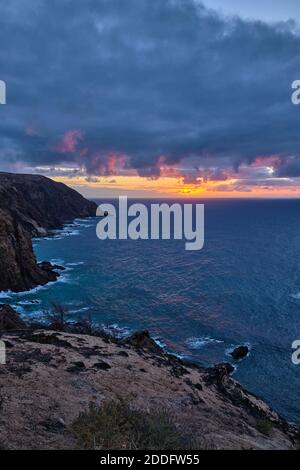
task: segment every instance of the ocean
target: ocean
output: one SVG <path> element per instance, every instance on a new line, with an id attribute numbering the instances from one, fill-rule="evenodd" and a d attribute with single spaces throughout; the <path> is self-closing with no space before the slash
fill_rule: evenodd
<path id="1" fill-rule="evenodd" d="M 78 220 L 47 238 L 33 240 L 37 260 L 50 260 L 66 268 L 58 282 L 20 294 L 1 293 L 2 302 L 11 303 L 24 317 L 44 319 L 52 301 L 63 303 L 67 308 L 69 320 L 89 317 L 97 324 L 120 335 L 126 335 L 138 329 L 148 329 L 154 338 L 169 351 L 207 366 L 227 360 L 235 365 L 234 377 L 250 390 L 263 398 L 287 419 L 300 423 L 300 402 L 299 385 L 300 367 L 292 363 L 292 342 L 300 337 L 300 200 L 193 200 L 205 204 L 205 245 L 201 251 L 186 251 L 181 240 L 112 240 L 100 241 L 96 236 L 97 219 Z M 250 346 L 250 354 L 241 362 L 234 362 L 229 355 L 230 350 L 241 343 Z"/>

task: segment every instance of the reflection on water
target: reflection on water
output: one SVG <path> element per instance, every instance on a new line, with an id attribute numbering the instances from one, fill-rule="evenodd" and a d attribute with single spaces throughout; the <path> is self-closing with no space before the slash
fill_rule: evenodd
<path id="1" fill-rule="evenodd" d="M 99 241 L 95 234 L 96 219 L 88 219 L 66 226 L 63 232 L 55 232 L 54 237 L 35 241 L 35 250 L 39 260 L 52 260 L 67 267 L 59 281 L 20 295 L 2 294 L 2 300 L 14 304 L 23 315 L 40 318 L 52 300 L 64 303 L 68 307 L 70 319 L 81 318 L 88 313 L 94 321 L 108 328 L 118 328 L 122 335 L 139 328 L 147 328 L 166 348 L 191 359 L 206 364 L 229 360 L 228 351 L 238 344 L 250 344 L 251 355 L 238 364 L 236 377 L 249 388 L 262 396 L 289 418 L 300 421 L 297 370 L 291 361 L 291 343 L 300 336 L 300 222 L 298 201 L 215 201 L 206 201 L 205 247 L 202 251 L 187 252 L 181 241 Z"/>

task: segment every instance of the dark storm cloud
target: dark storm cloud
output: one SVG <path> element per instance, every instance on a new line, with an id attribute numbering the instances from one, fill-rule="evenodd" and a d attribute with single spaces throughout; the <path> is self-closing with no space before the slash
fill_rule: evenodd
<path id="1" fill-rule="evenodd" d="M 290 158 L 284 159 L 278 169 L 278 176 L 281 177 L 300 177 L 300 159 L 296 157 L 292 157 Z"/>
<path id="2" fill-rule="evenodd" d="M 11 0 L 1 5 L 0 24 L 0 78 L 7 82 L 8 105 L 0 108 L 0 162 L 2 168 L 21 162 L 32 166 L 68 163 L 86 167 L 88 174 L 115 174 L 121 167 L 137 169 L 142 176 L 160 176 L 159 163 L 163 155 L 164 163 L 178 166 L 186 158 L 194 160 L 196 168 L 211 168 L 211 160 L 218 165 L 220 180 L 224 169 L 231 167 L 238 169 L 241 163 L 250 163 L 258 156 L 280 155 L 285 168 L 277 171 L 283 176 L 294 175 L 299 166 L 300 135 L 297 124 L 300 118 L 300 107 L 292 106 L 290 98 L 292 81 L 300 78 L 300 37 L 293 22 L 270 25 L 219 16 L 195 0 L 87 0 L 83 1 L 67 0 Z M 285 165 L 285 158 L 294 158 L 292 166 Z"/>

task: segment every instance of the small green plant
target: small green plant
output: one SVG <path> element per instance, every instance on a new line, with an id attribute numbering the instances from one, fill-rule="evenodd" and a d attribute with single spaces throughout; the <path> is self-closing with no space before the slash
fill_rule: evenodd
<path id="1" fill-rule="evenodd" d="M 163 450 L 200 449 L 190 439 L 181 435 L 172 419 L 167 412 L 158 410 L 150 411 L 139 410 L 133 409 L 129 402 L 122 401 L 111 401 L 105 402 L 100 408 L 91 404 L 87 411 L 81 413 L 73 423 L 72 428 L 78 440 L 79 447 L 86 449 L 93 449 L 114 450 L 119 449 L 140 450 Z"/>
<path id="2" fill-rule="evenodd" d="M 266 436 L 270 436 L 272 432 L 274 425 L 270 420 L 261 418 L 262 419 L 258 419 L 256 423 L 256 429 L 261 433 Z"/>

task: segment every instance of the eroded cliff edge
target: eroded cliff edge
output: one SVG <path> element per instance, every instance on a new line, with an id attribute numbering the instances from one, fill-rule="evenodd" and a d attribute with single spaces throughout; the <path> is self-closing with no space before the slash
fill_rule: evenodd
<path id="1" fill-rule="evenodd" d="M 55 182 L 43 176 L 0 173 L 0 291 L 11 290 L 16 292 L 30 289 L 38 285 L 43 285 L 50 281 L 55 281 L 58 275 L 50 269 L 45 269 L 37 264 L 32 245 L 32 237 L 46 235 L 50 230 L 62 228 L 63 224 L 76 218 L 82 218 L 96 215 L 96 203 L 87 200 L 74 190 L 61 183 Z"/>
<path id="2" fill-rule="evenodd" d="M 194 449 L 299 449 L 299 428 L 285 421 L 259 398 L 248 392 L 229 375 L 226 364 L 220 364 L 212 368 L 206 368 L 185 362 L 167 353 L 155 344 L 147 332 L 138 332 L 126 339 L 119 340 L 100 332 L 93 334 L 84 334 L 84 328 L 73 325 L 71 331 L 54 331 L 42 329 L 28 329 L 6 332 L 0 338 L 5 342 L 7 351 L 7 363 L 0 367 L 0 396 L 1 412 L 0 421 L 1 429 L 0 448 L 9 449 L 77 449 L 78 443 L 72 429 L 72 423 L 77 416 L 88 409 L 89 405 L 100 406 L 108 400 L 127 400 L 138 410 L 166 410 L 174 419 L 178 430 L 182 436 L 193 436 L 200 446 Z M 260 423 L 269 424 L 265 430 Z"/>

